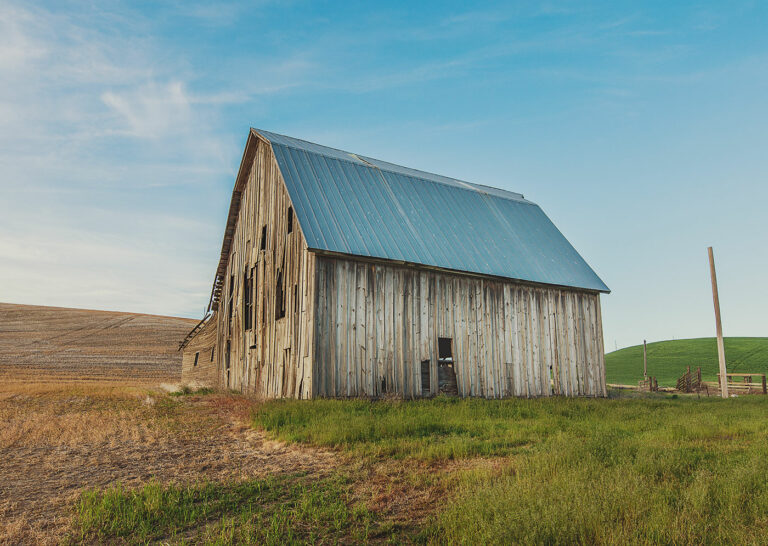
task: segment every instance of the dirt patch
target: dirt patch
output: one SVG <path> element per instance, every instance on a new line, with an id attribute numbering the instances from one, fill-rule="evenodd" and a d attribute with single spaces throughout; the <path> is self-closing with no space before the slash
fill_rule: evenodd
<path id="1" fill-rule="evenodd" d="M 330 474 L 338 465 L 339 455 L 325 450 L 296 447 L 269 440 L 246 424 L 253 401 L 242 397 L 220 395 L 175 397 L 126 389 L 108 393 L 79 386 L 75 393 L 66 388 L 49 390 L 40 395 L 5 390 L 0 397 L 0 417 L 6 425 L 0 441 L 0 543 L 38 542 L 57 543 L 69 530 L 73 504 L 83 489 L 104 486 L 118 481 L 129 487 L 138 486 L 154 478 L 162 482 L 187 482 L 240 480 L 272 474 L 305 472 L 320 477 Z"/>
<path id="2" fill-rule="evenodd" d="M 180 343 L 197 322 L 193 319 L 142 314 L 0 303 L 0 379 L 36 381 L 43 377 L 47 381 L 74 379 L 80 381 L 103 382 L 148 380 L 146 381 L 180 381 L 182 353 L 178 351 Z"/>
<path id="3" fill-rule="evenodd" d="M 359 501 L 365 503 L 368 509 L 375 512 L 395 525 L 407 531 L 406 535 L 413 536 L 421 532 L 425 523 L 443 507 L 464 472 L 490 472 L 494 474 L 500 473 L 509 460 L 503 457 L 494 458 L 479 458 L 434 462 L 425 462 L 410 460 L 388 460 L 361 461 L 356 469 L 355 492 Z"/>

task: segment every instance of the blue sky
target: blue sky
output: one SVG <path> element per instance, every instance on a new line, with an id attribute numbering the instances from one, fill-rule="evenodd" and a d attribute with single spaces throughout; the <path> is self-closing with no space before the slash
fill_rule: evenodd
<path id="1" fill-rule="evenodd" d="M 715 246 L 725 335 L 767 335 L 768 187 L 768 4 L 757 2 L 620 2 L 416 3 L 238 2 L 210 5 L 187 2 L 30 3 L 5 0 L 0 5 L 0 301 L 201 316 L 213 279 L 232 186 L 250 125 L 429 171 L 517 191 L 539 204 L 614 292 L 602 298 L 606 349 L 653 340 L 714 335 L 706 246 Z"/>

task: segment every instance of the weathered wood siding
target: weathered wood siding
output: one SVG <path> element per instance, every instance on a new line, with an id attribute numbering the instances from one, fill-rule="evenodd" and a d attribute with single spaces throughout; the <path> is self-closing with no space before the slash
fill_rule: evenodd
<path id="1" fill-rule="evenodd" d="M 605 396 L 604 356 L 599 294 L 559 288 L 527 285 L 490 279 L 336 258 L 317 256 L 315 267 L 317 288 L 315 338 L 314 396 L 372 396 L 393 393 L 409 398 L 421 396 L 421 361 L 430 360 L 430 394 L 437 393 L 438 337 L 451 338 L 459 395 L 485 397 L 570 395 Z"/>
<path id="2" fill-rule="evenodd" d="M 313 283 L 314 256 L 308 251 L 298 223 L 294 216 L 292 232 L 288 233 L 288 213 L 291 203 L 269 145 L 259 140 L 242 195 L 218 315 L 217 360 L 220 386 L 266 397 L 290 397 L 305 398 L 311 396 L 312 328 L 312 297 L 307 291 Z M 254 267 L 252 328 L 246 331 L 244 293 L 245 275 Z M 282 271 L 286 316 L 277 319 L 276 306 L 276 291 L 278 270 Z M 261 249 L 262 226 L 266 226 L 265 250 Z"/>
<path id="3" fill-rule="evenodd" d="M 194 384 L 213 387 L 217 385 L 218 376 L 217 371 L 216 349 L 217 337 L 217 323 L 216 316 L 213 316 L 183 349 L 182 364 L 182 383 L 188 385 Z M 197 363 L 195 364 L 195 355 L 197 355 Z"/>

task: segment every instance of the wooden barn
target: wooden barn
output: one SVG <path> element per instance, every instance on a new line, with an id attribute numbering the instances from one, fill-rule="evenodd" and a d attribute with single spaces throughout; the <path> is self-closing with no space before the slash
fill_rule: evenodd
<path id="1" fill-rule="evenodd" d="M 209 315 L 184 342 L 184 382 L 192 379 L 265 397 L 423 397 L 444 393 L 485 397 L 569 395 L 606 396 L 600 294 L 609 290 L 538 206 L 515 193 L 411 169 L 289 137 L 251 129 L 235 184 L 222 249 L 208 308 Z"/>

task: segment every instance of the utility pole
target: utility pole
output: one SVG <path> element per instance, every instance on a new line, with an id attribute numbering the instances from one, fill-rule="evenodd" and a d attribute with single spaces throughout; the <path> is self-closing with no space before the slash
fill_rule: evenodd
<path id="1" fill-rule="evenodd" d="M 644 379 L 648 380 L 647 379 L 647 351 L 646 340 L 644 340 L 643 347 L 643 355 L 644 375 Z"/>
<path id="2" fill-rule="evenodd" d="M 708 247 L 708 252 L 714 305 L 716 325 L 717 344 L 719 361 L 721 396 L 728 399 L 728 387 L 725 356 L 724 349 L 719 301 L 717 281 L 712 247 Z"/>

